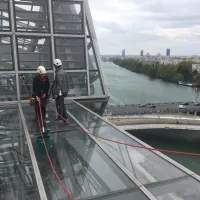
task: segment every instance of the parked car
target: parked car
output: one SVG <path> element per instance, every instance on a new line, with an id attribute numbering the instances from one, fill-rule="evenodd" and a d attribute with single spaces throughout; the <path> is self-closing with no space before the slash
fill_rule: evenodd
<path id="1" fill-rule="evenodd" d="M 198 102 L 194 103 L 195 106 L 200 106 L 200 103 Z"/>
<path id="2" fill-rule="evenodd" d="M 139 107 L 146 107 L 146 105 L 144 104 L 140 104 Z"/>
<path id="3" fill-rule="evenodd" d="M 150 104 L 150 108 L 156 108 L 156 106 L 152 104 L 151 106 Z"/>
<path id="4" fill-rule="evenodd" d="M 181 109 L 186 108 L 186 106 L 184 105 L 178 105 L 178 108 Z"/>
<path id="5" fill-rule="evenodd" d="M 183 105 L 189 105 L 189 102 L 185 102 L 183 103 L 181 104 Z"/>

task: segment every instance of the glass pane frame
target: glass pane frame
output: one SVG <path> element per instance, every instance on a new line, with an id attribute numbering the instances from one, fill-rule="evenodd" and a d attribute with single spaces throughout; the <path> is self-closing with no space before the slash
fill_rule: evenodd
<path id="1" fill-rule="evenodd" d="M 77 1 L 73 1 L 57 0 L 52 0 L 52 11 L 53 25 L 53 29 L 54 33 L 59 34 L 74 34 L 78 35 L 85 34 L 85 28 L 84 23 L 85 25 L 84 19 L 83 2 Z M 73 31 L 67 30 L 69 31 L 64 31 L 65 29 L 64 30 L 60 29 L 56 30 L 56 24 L 55 17 L 56 19 L 55 13 L 58 14 L 62 15 L 63 14 L 54 12 L 55 11 L 54 4 L 54 3 L 58 3 L 56 2 L 64 3 L 68 4 L 69 7 L 71 5 L 76 6 L 76 4 L 80 6 L 81 18 L 81 31 L 79 32 L 74 31 L 72 30 Z M 74 16 L 80 16 L 77 14 L 66 14 L 68 13 L 64 14 L 63 15 Z M 64 21 L 63 22 L 65 22 L 65 26 L 67 24 L 71 24 L 73 23 L 69 23 Z M 59 23 L 63 21 L 58 21 L 58 23 Z"/>
<path id="2" fill-rule="evenodd" d="M 43 65 L 46 69 L 46 70 L 50 70 L 53 68 L 52 61 L 52 53 L 51 38 L 46 36 L 40 36 L 42 37 L 34 36 L 17 36 L 16 39 L 17 52 L 18 60 L 18 70 L 20 70 L 35 71 L 39 65 Z M 49 60 L 42 60 L 41 62 L 41 59 L 31 61 L 32 62 L 37 63 L 39 63 L 34 66 L 36 67 L 31 66 L 31 68 L 25 67 L 21 67 L 21 63 L 29 63 L 30 61 L 28 60 L 21 60 L 20 57 L 20 55 L 24 54 L 33 54 L 34 57 L 35 55 L 36 57 L 37 53 L 40 58 L 41 54 L 46 54 L 49 56 Z M 35 44 L 36 48 L 38 48 L 38 52 L 30 52 L 20 53 L 19 45 L 20 46 L 25 45 L 26 49 L 28 46 L 30 49 L 31 44 L 25 44 L 25 40 L 35 40 L 33 39 L 43 40 L 47 40 L 48 42 L 48 44 Z M 40 52 L 40 47 L 45 47 L 46 45 L 49 51 L 50 52 Z M 24 40 L 22 44 L 19 43 L 19 39 L 23 39 Z M 42 64 L 39 64 L 40 63 Z M 45 64 L 46 63 L 48 64 Z"/>
<path id="3" fill-rule="evenodd" d="M 2 2 L 2 6 L 3 4 L 7 4 L 7 9 L 4 9 L 3 10 L 0 5 L 0 9 L 0 13 L 1 11 L 4 12 L 8 13 L 8 19 L 9 25 L 5 27 L 8 27 L 5 29 L 1 28 L 1 25 L 0 27 L 0 31 L 8 32 L 11 31 L 11 21 L 10 8 L 10 4 L 9 0 L 1 0 L 0 3 L 0 4 L 1 5 Z M 1 21 L 1 16 L 0 19 Z"/>
<path id="4" fill-rule="evenodd" d="M 30 153 L 25 135 L 25 131 L 22 125 L 22 120 L 17 103 L 12 105 L 0 105 L 0 111 L 1 109 L 0 116 L 1 126 L 0 130 L 1 134 L 0 153 L 1 166 L 0 171 L 1 177 L 0 179 L 1 183 L 1 187 L 0 198 L 3 199 L 30 199 L 35 198 L 40 200 L 40 196 L 36 179 L 36 175 L 34 171 Z"/>
<path id="5" fill-rule="evenodd" d="M 200 188 L 199 186 L 200 182 L 190 176 L 186 176 L 181 178 L 172 180 L 171 181 L 163 182 L 147 185 L 145 186 L 156 198 L 161 199 L 166 199 L 170 198 L 175 199 L 181 199 L 186 200 L 191 199 L 199 199 L 200 193 Z"/>
<path id="6" fill-rule="evenodd" d="M 86 70 L 87 68 L 86 59 L 86 55 L 85 44 L 86 46 L 85 38 L 72 38 L 65 36 L 67 37 L 56 37 L 54 38 L 55 52 L 56 58 L 60 58 L 62 61 L 63 65 L 63 69 L 67 71 L 68 70 Z M 80 53 L 81 52 L 76 53 L 77 49 L 75 49 L 75 52 L 70 52 L 67 54 L 68 53 L 59 52 L 58 49 L 59 45 L 61 47 L 66 47 L 70 45 L 72 50 L 72 48 L 80 48 L 82 52 Z M 71 56 L 75 55 L 73 56 L 81 55 L 83 58 L 83 60 L 74 60 L 62 59 L 62 55 Z M 76 45 L 71 44 L 67 45 L 63 44 L 58 44 L 59 40 L 60 40 L 60 43 L 62 43 L 61 41 L 63 40 L 63 43 L 70 41 L 70 44 L 73 40 L 76 44 L 79 41 L 83 43 L 83 45 L 79 45 L 75 44 Z M 83 67 L 66 67 L 66 65 L 73 64 L 77 62 L 82 63 L 83 63 Z M 68 64 L 65 64 L 66 63 Z"/>
<path id="7" fill-rule="evenodd" d="M 1 72 L 0 75 L 0 100 L 3 101 L 13 101 L 17 100 L 17 89 L 16 78 L 16 74 L 14 73 L 10 73 L 10 74 Z M 1 93 L 2 95 L 4 97 L 1 97 Z"/>
<path id="8" fill-rule="evenodd" d="M 90 95 L 93 96 L 101 96 L 105 94 L 101 78 L 100 72 L 97 70 L 91 70 L 89 71 L 89 75 L 90 91 Z M 97 87 L 95 87 L 95 82 L 96 84 Z M 95 73 L 95 75 L 91 75 L 94 73 Z M 97 78 L 97 79 L 95 78 L 96 76 Z M 94 81 L 91 80 L 95 79 L 94 80 Z M 98 92 L 95 92 L 96 91 Z"/>
<path id="9" fill-rule="evenodd" d="M 12 36 L 8 35 L 0 35 L 0 40 L 4 38 L 4 39 L 8 39 L 10 40 L 9 42 L 11 43 L 5 43 L 3 44 L 8 46 L 9 49 L 10 47 L 10 52 L 6 53 L 4 52 L 3 51 L 3 55 L 5 55 L 7 54 L 11 56 L 11 60 L 6 61 L 2 61 L 1 63 L 1 61 L 1 59 L 0 60 L 0 71 L 10 71 L 14 70 L 14 60 L 13 49 L 13 45 Z M 11 67 L 9 68 L 1 68 L 1 64 L 2 63 L 6 63 L 7 62 L 12 62 Z M 1 48 L 3 45 L 2 46 L 0 42 L 0 50 L 1 52 Z M 0 52 L 0 58 L 1 58 L 1 55 L 2 55 Z M 6 49 L 2 50 L 4 51 Z"/>
<path id="10" fill-rule="evenodd" d="M 16 32 L 20 32 L 37 33 L 48 33 L 50 32 L 50 28 L 49 11 L 48 0 L 42 0 L 45 6 L 46 12 L 46 13 L 44 11 L 42 12 L 35 12 L 32 11 L 27 10 L 21 11 L 21 13 L 25 13 L 25 15 L 29 15 L 26 19 L 21 18 L 19 21 L 19 22 L 21 21 L 22 23 L 27 22 L 27 25 L 29 25 L 29 23 L 34 23 L 38 21 L 44 21 L 44 25 L 45 23 L 47 24 L 47 28 L 46 29 L 42 29 L 45 31 L 41 31 L 42 28 L 35 28 L 35 27 L 31 29 L 24 27 L 26 28 L 17 27 L 17 18 L 18 20 L 17 12 L 19 12 L 19 11 L 16 10 L 17 4 L 20 5 L 25 6 L 29 6 L 36 7 L 40 6 L 40 2 L 40 1 L 29 0 L 32 2 L 27 2 L 24 0 L 19 1 L 13 0 L 14 12 L 15 28 Z M 31 12 L 33 13 L 31 14 L 38 16 L 40 13 L 43 14 L 45 13 L 46 15 L 46 20 L 42 20 L 45 19 L 41 17 L 41 19 L 27 19 L 30 18 L 30 13 Z M 39 2 L 37 5 L 34 5 L 34 3 L 36 3 Z M 22 30 L 24 29 L 30 29 L 28 30 Z"/>
<path id="11" fill-rule="evenodd" d="M 69 85 L 70 89 L 68 95 L 68 97 L 84 96 L 88 96 L 89 95 L 88 92 L 88 88 L 87 81 L 88 79 L 87 72 L 83 71 L 85 72 L 69 72 L 65 70 L 65 72 L 67 72 L 69 79 Z M 75 81 L 79 81 L 81 78 L 85 79 L 85 82 L 74 82 L 73 78 L 75 77 L 78 76 L 78 78 L 75 78 Z M 81 93 L 80 92 L 78 96 L 76 92 L 80 89 Z M 85 85 L 84 89 L 82 91 L 81 89 L 81 85 L 82 86 Z M 75 92 L 75 94 L 73 94 L 73 88 Z M 80 88 L 77 88 L 79 87 L 80 85 Z"/>

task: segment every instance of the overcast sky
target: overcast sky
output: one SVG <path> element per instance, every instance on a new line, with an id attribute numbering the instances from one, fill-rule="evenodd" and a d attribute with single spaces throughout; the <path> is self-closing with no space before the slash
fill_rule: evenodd
<path id="1" fill-rule="evenodd" d="M 101 54 L 121 54 L 122 49 L 125 48 L 128 55 L 139 55 L 141 49 L 143 49 L 145 54 L 148 52 L 152 55 L 158 53 L 165 54 L 166 48 L 170 48 L 172 55 L 200 55 L 200 0 L 89 0 L 91 10 L 100 48 Z"/>

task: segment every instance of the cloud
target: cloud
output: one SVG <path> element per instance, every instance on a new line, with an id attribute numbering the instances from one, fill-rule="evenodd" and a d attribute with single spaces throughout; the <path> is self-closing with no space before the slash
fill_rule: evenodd
<path id="1" fill-rule="evenodd" d="M 159 52 L 165 55 L 166 48 L 170 48 L 173 55 L 187 55 L 198 54 L 200 42 L 199 38 L 200 34 L 200 14 L 199 10 L 200 4 L 200 0 L 122 0 L 89 0 L 91 11 L 92 14 L 100 48 L 101 54 L 121 54 L 122 49 L 126 49 L 127 54 L 132 55 L 138 55 L 141 49 L 152 54 L 156 54 Z"/>

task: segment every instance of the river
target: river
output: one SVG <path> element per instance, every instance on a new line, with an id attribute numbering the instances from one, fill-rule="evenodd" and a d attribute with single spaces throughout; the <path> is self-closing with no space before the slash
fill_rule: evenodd
<path id="1" fill-rule="evenodd" d="M 193 101 L 199 100 L 199 93 L 195 93 L 192 88 L 164 82 L 158 79 L 154 80 L 149 79 L 147 76 L 131 72 L 112 63 L 107 62 L 103 62 L 104 73 L 105 73 L 109 90 L 110 99 L 109 104 L 112 105 L 126 105 L 144 103 L 172 102 Z M 130 132 L 143 141 L 152 146 L 156 148 L 169 149 L 177 151 L 181 151 L 192 152 L 200 153 L 200 137 L 199 132 L 195 131 L 185 130 L 163 130 L 141 130 Z M 175 160 L 184 166 L 195 172 L 200 175 L 200 162 L 199 157 L 195 157 L 179 155 L 165 154 Z"/>
<path id="2" fill-rule="evenodd" d="M 158 79 L 150 79 L 148 76 L 131 72 L 112 63 L 108 62 L 103 62 L 103 67 L 109 89 L 109 94 L 111 98 L 109 102 L 110 105 L 126 105 L 144 103 L 155 103 L 172 102 L 193 101 L 200 100 L 200 96 L 199 93 L 194 92 L 193 88 L 177 85 L 172 83 L 168 83 Z"/>

